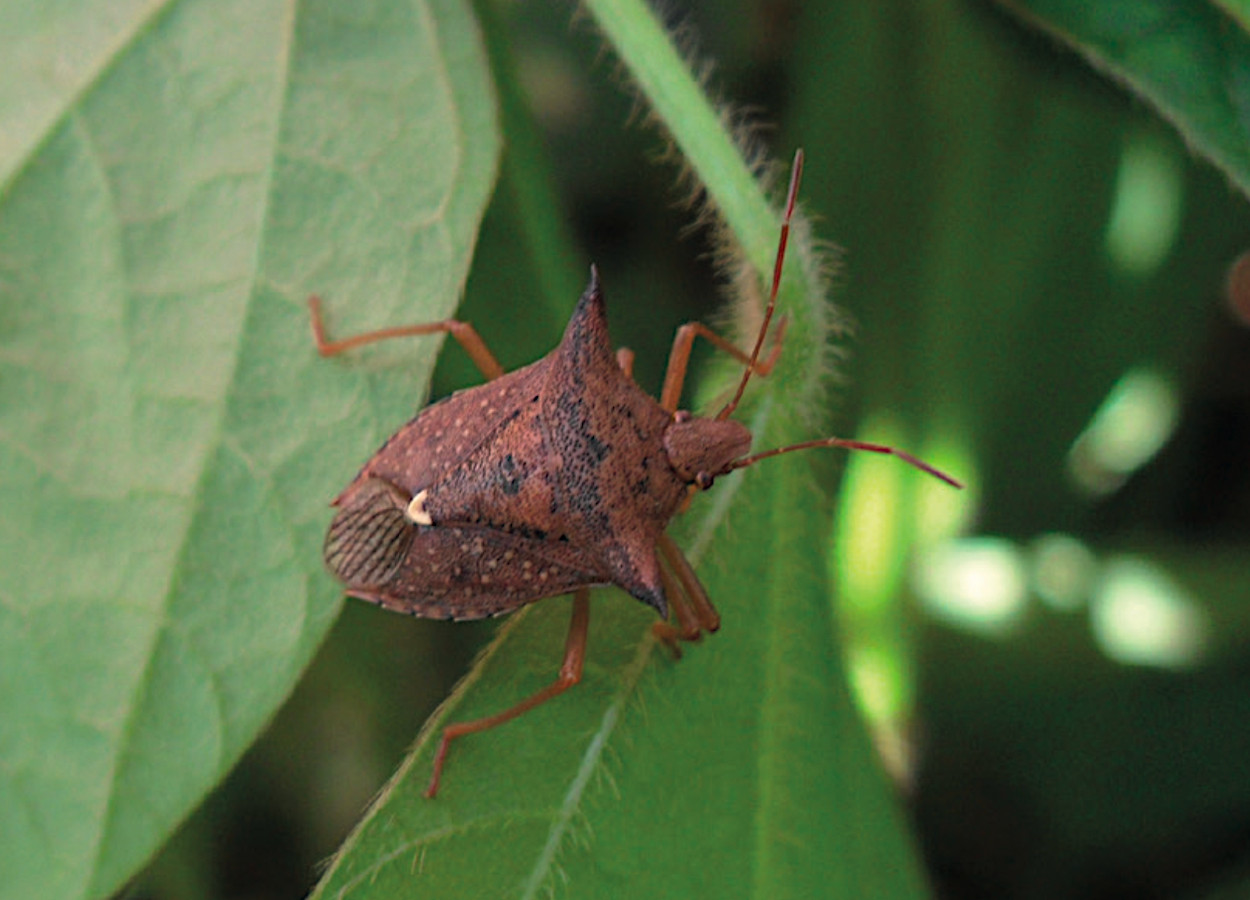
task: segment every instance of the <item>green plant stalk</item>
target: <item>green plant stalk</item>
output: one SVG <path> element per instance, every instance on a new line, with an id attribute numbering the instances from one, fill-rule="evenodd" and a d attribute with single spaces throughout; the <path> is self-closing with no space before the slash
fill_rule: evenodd
<path id="1" fill-rule="evenodd" d="M 717 109 L 710 102 L 671 39 L 642 0 L 588 0 L 585 4 L 616 54 L 620 57 L 655 116 L 663 123 L 687 163 L 695 171 L 752 264 L 761 272 L 769 270 L 776 247 L 777 231 L 776 216 Z"/>

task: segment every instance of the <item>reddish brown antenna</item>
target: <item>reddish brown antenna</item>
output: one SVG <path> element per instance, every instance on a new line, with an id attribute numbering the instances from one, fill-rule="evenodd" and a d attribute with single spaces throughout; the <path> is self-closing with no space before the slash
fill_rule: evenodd
<path id="1" fill-rule="evenodd" d="M 805 442 L 761 452 L 736 460 L 728 466 L 728 471 L 747 467 L 763 459 L 796 451 L 826 447 L 839 447 L 847 449 L 865 451 L 892 456 L 956 488 L 963 489 L 963 483 L 942 471 L 909 453 L 890 446 L 844 438 L 830 437 Z"/>
<path id="2" fill-rule="evenodd" d="M 780 232 L 769 299 L 761 326 L 749 361 L 733 397 L 715 417 L 718 421 L 728 419 L 736 409 L 752 373 L 756 368 L 768 328 L 775 311 L 791 223 L 802 173 L 804 157 L 803 151 L 800 147 L 795 154 Z"/>
<path id="3" fill-rule="evenodd" d="M 757 370 L 758 363 L 769 325 L 774 314 L 780 285 L 790 229 L 803 168 L 804 154 L 800 147 L 795 154 L 780 231 L 769 298 L 754 347 L 734 395 L 715 418 L 719 420 L 726 420 L 732 415 L 740 401 L 753 371 Z M 964 487 L 961 482 L 911 454 L 890 446 L 844 438 L 830 437 L 765 451 L 735 460 L 717 474 L 726 474 L 730 471 L 747 467 L 760 460 L 796 451 L 826 447 L 838 447 L 890 455 L 957 488 Z"/>

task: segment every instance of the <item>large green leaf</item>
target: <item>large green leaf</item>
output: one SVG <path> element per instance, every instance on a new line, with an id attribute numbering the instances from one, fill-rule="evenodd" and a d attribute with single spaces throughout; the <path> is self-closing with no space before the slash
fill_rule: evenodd
<path id="1" fill-rule="evenodd" d="M 432 363 L 435 342 L 399 351 L 407 366 L 382 375 L 315 356 L 303 300 L 313 290 L 324 293 L 333 330 L 448 314 L 464 282 L 480 215 L 492 186 L 498 149 L 491 89 L 471 15 L 455 1 L 371 4 L 183 1 L 157 5 L 5 3 L 0 9 L 0 135 L 0 489 L 6 497 L 0 563 L 0 897 L 88 897 L 115 892 L 235 761 L 289 690 L 338 610 L 337 593 L 318 563 L 327 502 L 383 434 L 411 409 Z"/>
<path id="2" fill-rule="evenodd" d="M 439 795 L 432 801 L 422 797 L 441 727 L 506 708 L 553 680 L 568 626 L 569 600 L 546 600 L 513 618 L 459 689 L 430 722 L 413 753 L 336 859 L 315 896 L 535 897 L 564 892 L 577 897 L 710 896 L 724 897 L 917 896 L 922 879 L 899 815 L 847 693 L 833 630 L 823 556 L 829 517 L 809 459 L 791 457 L 723 481 L 698 503 L 680 531 L 725 619 L 723 628 L 674 662 L 649 636 L 650 611 L 613 589 L 592 597 L 591 641 L 584 680 L 576 689 L 501 728 L 464 738 L 453 745 Z M 659 29 L 639 4 L 591 4 L 591 11 L 760 268 L 771 262 L 778 222 L 727 135 Z M 793 257 L 785 304 L 793 319 L 783 363 L 773 377 L 754 385 L 749 423 L 761 448 L 810 435 L 828 329 L 813 260 L 805 251 Z M 609 311 L 640 299 L 614 295 L 607 279 Z"/>
<path id="3" fill-rule="evenodd" d="M 1220 167 L 1243 192 L 1250 194 L 1250 37 L 1250 7 L 1240 0 L 1096 0 L 999 0 L 1034 23 L 1072 45 L 1097 67 L 1146 98 L 1180 131 L 1190 145 Z"/>

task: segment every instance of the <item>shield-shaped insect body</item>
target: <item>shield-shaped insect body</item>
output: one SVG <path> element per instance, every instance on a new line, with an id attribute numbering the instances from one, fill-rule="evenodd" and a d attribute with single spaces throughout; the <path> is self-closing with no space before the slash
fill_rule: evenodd
<path id="1" fill-rule="evenodd" d="M 955 480 L 900 450 L 846 439 L 827 438 L 750 455 L 751 433 L 731 417 L 752 374 L 767 374 L 781 349 L 779 333 L 766 360 L 760 357 L 775 307 L 802 164 L 801 151 L 795 158 L 768 303 L 752 352 L 748 355 L 696 322 L 679 329 L 659 402 L 635 385 L 625 358 L 612 352 L 600 279 L 595 268 L 557 347 L 539 361 L 506 375 L 471 326 L 453 321 L 390 329 L 336 342 L 326 342 L 315 297 L 311 302 L 315 337 L 324 356 L 387 337 L 448 332 L 461 343 L 491 380 L 428 407 L 394 433 L 338 497 L 324 549 L 326 562 L 350 594 L 398 611 L 431 618 L 474 619 L 506 613 L 543 598 L 575 591 L 573 614 L 562 667 L 555 683 L 499 714 L 446 728 L 439 746 L 427 795 L 434 796 L 451 739 L 499 725 L 559 694 L 581 679 L 589 620 L 588 587 L 614 583 L 659 613 L 654 633 L 676 651 L 678 642 L 718 629 L 720 619 L 694 571 L 664 530 L 693 489 L 709 489 L 717 477 L 772 455 L 810 448 L 838 446 L 892 454 L 954 485 Z M 694 337 L 702 336 L 745 363 L 735 395 L 713 419 L 676 409 Z"/>

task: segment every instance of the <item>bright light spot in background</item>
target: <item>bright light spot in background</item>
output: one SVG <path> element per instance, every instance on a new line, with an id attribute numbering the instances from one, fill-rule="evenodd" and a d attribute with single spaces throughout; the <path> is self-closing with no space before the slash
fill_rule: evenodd
<path id="1" fill-rule="evenodd" d="M 869 453 L 852 453 L 848 458 L 835 524 L 834 577 L 840 599 L 856 611 L 872 611 L 888 603 L 900 579 L 899 538 L 903 470 L 907 468 L 895 460 Z M 894 437 L 884 421 L 876 421 L 870 433 L 884 442 Z"/>
<path id="2" fill-rule="evenodd" d="M 1157 139 L 1138 137 L 1129 140 L 1122 155 L 1106 236 L 1106 250 L 1113 266 L 1124 274 L 1134 277 L 1148 276 L 1164 261 L 1174 244 L 1179 230 L 1183 201 L 1183 173 L 1181 161 L 1173 150 Z"/>
<path id="3" fill-rule="evenodd" d="M 962 534 L 970 528 L 975 515 L 979 493 L 974 460 L 966 444 L 955 445 L 949 441 L 928 441 L 921 455 L 923 459 L 964 483 L 964 489 L 956 489 L 930 476 L 921 477 L 916 483 L 917 490 L 915 524 L 916 543 L 924 546 Z"/>
<path id="4" fill-rule="evenodd" d="M 833 576 L 841 600 L 854 610 L 869 611 L 889 604 L 895 597 L 902 578 L 902 562 L 913 544 L 924 546 L 960 533 L 972 519 L 975 507 L 975 477 L 972 456 L 967 450 L 947 441 L 926 449 L 924 459 L 970 485 L 960 491 L 891 457 L 865 452 L 852 452 L 848 458 L 834 529 Z M 901 447 L 903 438 L 889 414 L 875 414 L 867 417 L 856 438 Z"/>
<path id="5" fill-rule="evenodd" d="M 898 654 L 873 646 L 859 646 L 851 649 L 848 654 L 848 664 L 851 681 L 860 702 L 870 711 L 872 719 L 893 719 L 910 714 L 907 705 L 910 700 L 909 688 L 900 665 Z"/>
<path id="6" fill-rule="evenodd" d="M 903 729 L 897 727 L 898 723 L 905 722 L 910 715 L 912 698 L 910 680 L 901 665 L 900 654 L 896 651 L 874 646 L 859 646 L 850 648 L 848 655 L 848 668 L 852 688 L 870 723 L 874 723 L 873 735 L 874 743 L 883 763 L 894 781 L 906 784 L 912 782 L 912 749 Z M 896 727 L 882 727 L 883 723 L 888 723 Z"/>
<path id="7" fill-rule="evenodd" d="M 1171 668 L 1183 668 L 1193 665 L 1201 656 L 1208 641 L 1210 626 L 1206 616 L 1184 591 L 1155 566 L 1134 557 L 1120 557 L 1107 562 L 1092 607 L 1092 628 L 1096 642 L 1107 656 L 1121 663 Z"/>
<path id="8" fill-rule="evenodd" d="M 927 609 L 935 616 L 957 626 L 988 635 L 1003 636 L 1014 631 L 1022 619 L 1027 599 L 1025 566 L 1021 553 L 1012 542 L 1001 538 L 979 537 L 945 542 L 923 553 L 918 559 L 915 574 L 915 590 Z"/>
<path id="9" fill-rule="evenodd" d="M 1116 490 L 1131 473 L 1151 459 L 1167 441 L 1175 428 L 1179 415 L 1179 398 L 1171 381 L 1157 372 L 1144 368 L 1136 368 L 1127 372 L 1113 387 L 1069 452 L 1068 467 L 1071 475 L 1080 487 L 1093 494 L 1102 495 Z"/>
<path id="10" fill-rule="evenodd" d="M 904 564 L 914 545 L 924 546 L 953 535 L 972 517 L 973 491 L 958 491 L 894 458 L 866 452 L 849 454 L 836 516 L 830 558 L 831 576 L 846 641 L 851 678 L 857 702 L 871 726 L 883 756 L 896 774 L 906 771 L 907 745 L 904 725 L 909 721 L 914 694 L 911 657 L 905 632 L 902 587 L 905 574 Z M 949 439 L 936 448 L 924 447 L 924 459 L 970 483 L 975 483 L 972 458 L 965 445 Z M 868 415 L 855 437 L 911 450 L 889 413 Z"/>
<path id="11" fill-rule="evenodd" d="M 1053 533 L 1039 536 L 1030 546 L 1031 564 L 1031 586 L 1043 603 L 1058 612 L 1072 611 L 1081 607 L 1090 597 L 1099 568 L 1095 555 L 1086 545 L 1073 536 L 1059 533 Z"/>

